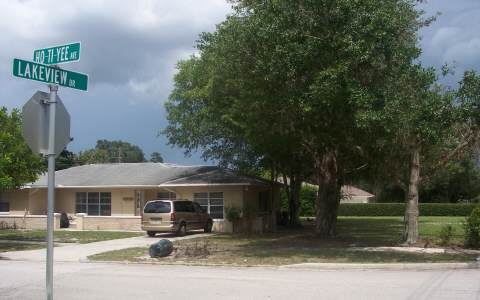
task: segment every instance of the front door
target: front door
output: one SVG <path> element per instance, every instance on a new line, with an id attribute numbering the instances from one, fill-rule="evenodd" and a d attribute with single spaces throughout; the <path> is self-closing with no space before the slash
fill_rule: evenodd
<path id="1" fill-rule="evenodd" d="M 145 204 L 145 191 L 141 190 L 136 190 L 135 193 L 135 214 L 136 216 L 141 215 L 142 210 Z"/>

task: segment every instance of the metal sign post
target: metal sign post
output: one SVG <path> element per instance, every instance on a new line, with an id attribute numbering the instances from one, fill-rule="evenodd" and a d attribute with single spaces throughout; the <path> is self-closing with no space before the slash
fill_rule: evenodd
<path id="1" fill-rule="evenodd" d="M 80 90 L 87 91 L 88 81 L 88 75 L 64 70 L 52 65 L 59 63 L 66 63 L 80 60 L 80 43 L 70 44 L 35 50 L 34 55 L 35 62 L 18 59 L 13 59 L 13 76 L 48 83 L 50 92 L 47 98 L 47 93 L 38 91 L 24 106 L 22 112 L 23 118 L 22 133 L 27 143 L 33 152 L 44 154 L 48 155 L 48 188 L 47 211 L 47 240 L 46 263 L 46 295 L 48 300 L 53 300 L 53 241 L 54 219 L 55 187 L 55 158 L 64 148 L 70 140 L 70 117 L 57 94 L 59 85 Z M 46 124 L 48 119 L 48 131 Z"/>
<path id="2" fill-rule="evenodd" d="M 49 85 L 50 93 L 50 98 L 48 103 L 49 107 L 49 124 L 48 147 L 48 192 L 47 215 L 47 240 L 46 263 L 46 284 L 47 300 L 53 300 L 53 233 L 55 190 L 55 124 L 56 102 L 58 87 L 57 85 Z"/>

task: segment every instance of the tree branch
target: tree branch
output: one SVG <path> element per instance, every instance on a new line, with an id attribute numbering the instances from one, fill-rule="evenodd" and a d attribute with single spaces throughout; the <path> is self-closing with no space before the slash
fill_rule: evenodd
<path id="1" fill-rule="evenodd" d="M 454 158 L 462 154 L 466 149 L 479 140 L 480 136 L 480 130 L 475 130 L 466 137 L 463 142 L 458 145 L 455 149 L 443 156 L 433 168 L 431 174 L 422 177 L 419 183 L 423 184 L 431 180 L 436 174 L 440 170 L 444 167 Z"/>

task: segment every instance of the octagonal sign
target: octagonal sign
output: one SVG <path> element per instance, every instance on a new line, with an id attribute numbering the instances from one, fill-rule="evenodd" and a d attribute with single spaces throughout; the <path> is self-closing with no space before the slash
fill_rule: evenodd
<path id="1" fill-rule="evenodd" d="M 22 119 L 23 117 L 22 133 L 27 143 L 33 152 L 48 155 L 49 121 L 50 117 L 49 110 L 49 94 L 38 90 L 22 108 Z M 57 157 L 63 150 L 70 141 L 70 116 L 58 95 L 57 94 L 56 101 L 55 124 L 55 136 L 54 151 Z"/>

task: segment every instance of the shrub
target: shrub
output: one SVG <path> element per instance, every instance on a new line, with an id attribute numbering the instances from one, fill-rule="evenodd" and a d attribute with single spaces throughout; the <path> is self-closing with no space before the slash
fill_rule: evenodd
<path id="1" fill-rule="evenodd" d="M 405 203 L 341 203 L 339 209 L 338 216 L 403 216 L 405 212 Z M 458 204 L 436 203 L 419 203 L 419 210 L 420 216 L 468 216 L 476 206 L 473 204 Z"/>
<path id="2" fill-rule="evenodd" d="M 405 208 L 405 204 L 401 203 L 341 203 L 339 209 L 338 215 L 343 216 L 400 216 L 404 215 Z"/>
<path id="3" fill-rule="evenodd" d="M 301 187 L 299 198 L 299 216 L 315 216 L 315 206 L 316 194 L 318 189 L 315 186 L 303 184 Z M 289 208 L 288 201 L 286 194 L 283 189 L 280 193 L 280 209 L 287 212 Z"/>
<path id="4" fill-rule="evenodd" d="M 473 210 L 477 206 L 474 204 L 466 204 L 444 203 L 421 203 L 419 206 L 421 216 L 468 216 Z"/>
<path id="5" fill-rule="evenodd" d="M 464 226 L 465 230 L 465 245 L 468 247 L 476 248 L 480 247 L 480 207 L 476 207 L 466 219 Z"/>
<path id="6" fill-rule="evenodd" d="M 235 207 L 227 207 L 226 210 L 226 219 L 231 222 L 235 222 L 240 219 L 241 214 L 241 210 Z"/>
<path id="7" fill-rule="evenodd" d="M 315 214 L 315 203 L 317 191 L 317 188 L 313 186 L 306 185 L 302 185 L 300 193 L 300 201 L 299 214 L 302 216 L 314 216 Z"/>
<path id="8" fill-rule="evenodd" d="M 441 228 L 439 235 L 440 239 L 440 244 L 445 246 L 449 244 L 455 231 L 455 229 L 452 225 L 448 224 Z"/>
<path id="9" fill-rule="evenodd" d="M 239 208 L 233 207 L 227 207 L 225 208 L 226 212 L 226 216 L 225 216 L 228 221 L 232 223 L 232 231 L 235 232 L 236 232 L 236 225 L 237 221 L 241 218 L 242 212 Z"/>

